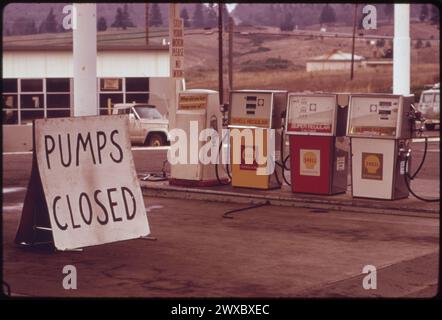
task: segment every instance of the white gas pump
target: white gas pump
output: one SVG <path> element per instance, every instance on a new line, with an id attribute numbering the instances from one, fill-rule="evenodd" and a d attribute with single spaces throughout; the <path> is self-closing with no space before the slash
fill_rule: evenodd
<path id="1" fill-rule="evenodd" d="M 347 134 L 350 138 L 351 151 L 352 185 L 352 197 L 358 197 L 393 200 L 408 197 L 409 193 L 404 177 L 407 170 L 406 166 L 406 158 L 414 131 L 414 111 L 412 104 L 414 98 L 412 95 L 408 96 L 388 94 L 352 94 L 350 98 L 347 128 Z M 411 159 L 408 159 L 409 167 Z"/>
<path id="2" fill-rule="evenodd" d="M 185 135 L 187 150 L 185 163 L 181 163 L 171 164 L 171 175 L 169 179 L 170 185 L 189 186 L 211 186 L 229 182 L 224 171 L 216 172 L 216 163 L 202 163 L 199 158 L 199 151 L 207 142 L 203 141 L 199 139 L 201 131 L 207 128 L 215 129 L 214 134 L 218 136 L 211 137 L 208 141 L 213 144 L 212 150 L 218 150 L 218 144 L 221 139 L 222 121 L 222 114 L 220 109 L 218 91 L 200 89 L 184 90 L 179 93 L 176 114 L 175 128 L 183 130 Z M 193 150 L 192 145 L 198 147 Z"/>

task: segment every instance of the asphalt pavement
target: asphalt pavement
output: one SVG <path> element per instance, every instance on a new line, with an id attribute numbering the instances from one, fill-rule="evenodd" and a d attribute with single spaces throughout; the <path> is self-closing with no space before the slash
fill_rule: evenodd
<path id="1" fill-rule="evenodd" d="M 16 246 L 13 241 L 18 224 L 31 168 L 31 154 L 3 154 L 3 261 L 4 279 L 11 287 L 13 295 L 35 296 L 138 297 L 403 297 L 431 297 L 437 290 L 439 264 L 439 215 L 427 216 L 406 216 L 333 210 L 317 210 L 277 206 L 263 207 L 235 213 L 233 219 L 224 219 L 222 214 L 229 210 L 243 208 L 243 204 L 149 197 L 145 195 L 145 204 L 153 240 L 132 240 L 85 248 L 82 252 L 55 252 L 47 248 L 24 248 Z M 162 170 L 167 150 L 136 148 L 133 152 L 137 170 L 140 174 Z M 439 142 L 431 142 L 421 177 L 432 185 L 439 186 Z M 77 269 L 79 287 L 75 290 L 64 290 L 62 268 L 67 265 L 74 265 Z M 363 289 L 363 268 L 369 264 L 377 268 L 377 289 Z M 415 160 L 422 156 L 423 144 L 419 142 L 413 145 Z"/>

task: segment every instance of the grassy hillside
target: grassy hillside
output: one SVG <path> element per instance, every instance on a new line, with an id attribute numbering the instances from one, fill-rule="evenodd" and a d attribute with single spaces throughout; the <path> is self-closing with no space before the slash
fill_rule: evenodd
<path id="1" fill-rule="evenodd" d="M 316 90 L 372 92 L 391 92 L 392 84 L 392 68 L 388 66 L 355 70 L 355 78 L 351 82 L 349 72 L 321 72 L 309 73 L 305 72 L 306 62 L 309 58 L 328 53 L 335 49 L 351 53 L 351 38 L 321 38 L 310 36 L 300 36 L 292 37 L 284 36 L 273 28 L 247 29 L 237 29 L 239 33 L 235 33 L 233 53 L 234 88 L 258 88 L 267 89 L 276 88 L 294 91 L 305 90 Z M 217 89 L 218 83 L 218 37 L 216 32 L 203 32 L 199 35 L 189 35 L 185 37 L 185 62 L 188 87 Z M 439 82 L 439 57 L 440 53 L 439 38 L 439 31 L 435 26 L 419 23 L 413 23 L 411 28 L 412 38 L 412 65 L 411 84 L 414 91 L 420 91 L 425 84 Z M 355 54 L 373 58 L 375 52 L 380 55 L 384 49 L 391 46 L 390 40 L 386 41 L 385 48 L 378 48 L 365 39 L 358 39 L 355 46 Z M 224 43 L 225 67 L 225 88 L 227 85 L 227 35 Z M 392 30 L 392 26 L 386 26 L 378 32 L 388 35 Z M 424 39 L 422 48 L 415 48 L 417 39 Z M 341 28 L 337 32 L 347 32 L 349 29 Z M 252 31 L 261 32 L 261 34 L 247 34 Z"/>

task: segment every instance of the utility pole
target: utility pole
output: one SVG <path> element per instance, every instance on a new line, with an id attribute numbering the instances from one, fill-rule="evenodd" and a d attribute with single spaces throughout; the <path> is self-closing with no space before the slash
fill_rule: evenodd
<path id="1" fill-rule="evenodd" d="M 232 17 L 229 17 L 229 47 L 228 58 L 229 78 L 229 90 L 233 90 L 233 32 L 234 22 Z"/>
<path id="2" fill-rule="evenodd" d="M 353 80 L 354 72 L 354 62 L 355 44 L 355 39 L 357 20 L 357 8 L 358 4 L 355 4 L 354 11 L 354 18 L 353 31 L 352 42 L 352 46 L 351 65 L 351 69 L 350 80 Z"/>
<path id="3" fill-rule="evenodd" d="M 219 48 L 218 52 L 219 64 L 219 93 L 220 105 L 224 105 L 224 97 L 223 78 L 223 46 L 222 39 L 223 41 L 222 35 L 223 31 L 222 20 L 222 3 L 219 2 L 218 5 L 218 44 Z"/>
<path id="4" fill-rule="evenodd" d="M 149 3 L 145 3 L 145 42 L 147 46 L 149 43 Z"/>

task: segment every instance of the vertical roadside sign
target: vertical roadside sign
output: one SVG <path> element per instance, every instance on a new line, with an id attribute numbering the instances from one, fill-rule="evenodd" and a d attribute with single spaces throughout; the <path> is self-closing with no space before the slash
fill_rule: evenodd
<path id="1" fill-rule="evenodd" d="M 179 16 L 179 5 L 175 3 L 171 3 L 169 6 L 169 36 L 170 42 L 169 46 L 170 66 L 170 84 L 171 96 L 169 108 L 169 128 L 175 128 L 175 117 L 177 106 L 178 96 L 178 88 L 177 83 L 184 79 L 184 27 L 183 20 Z"/>
<path id="2" fill-rule="evenodd" d="M 179 18 L 178 8 L 177 4 L 170 4 L 170 18 L 169 22 L 170 42 L 169 48 L 170 54 L 170 67 L 171 77 L 175 79 L 182 79 L 184 76 L 184 28 L 183 19 Z"/>

